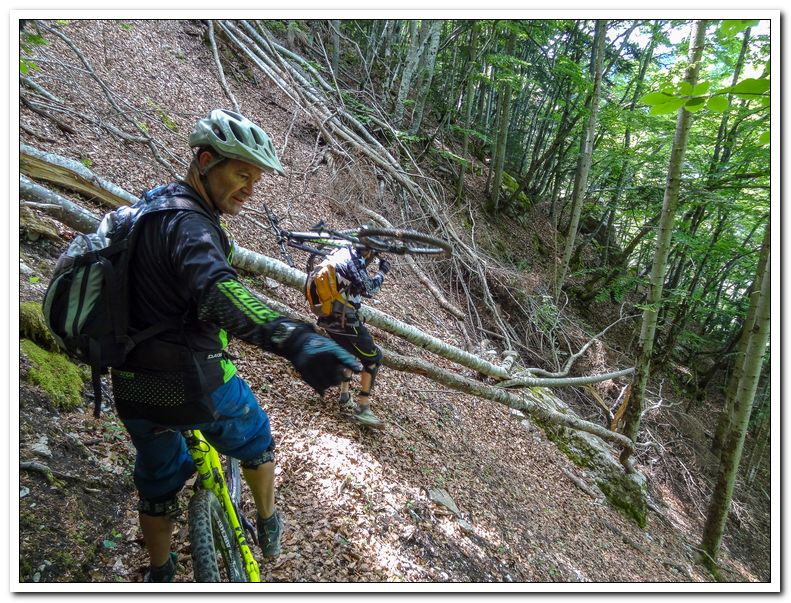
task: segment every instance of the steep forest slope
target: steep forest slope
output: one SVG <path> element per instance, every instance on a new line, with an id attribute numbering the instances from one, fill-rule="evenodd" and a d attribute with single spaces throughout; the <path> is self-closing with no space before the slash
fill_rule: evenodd
<path id="1" fill-rule="evenodd" d="M 708 582 L 713 578 L 693 561 L 703 520 L 701 472 L 713 470 L 705 442 L 712 425 L 705 406 L 681 417 L 684 392 L 672 382 L 663 392 L 673 402 L 647 413 L 646 422 L 655 432 L 655 454 L 638 453 L 638 467 L 649 479 L 653 508 L 643 529 L 584 488 L 586 475 L 536 425 L 500 404 L 447 389 L 424 377 L 382 369 L 373 404 L 387 424 L 377 432 L 352 424 L 338 412 L 334 390 L 322 399 L 300 381 L 287 362 L 235 341 L 230 351 L 270 417 L 277 444 L 277 503 L 287 523 L 282 556 L 261 566 L 264 580 L 275 582 L 359 581 L 562 582 Z M 186 140 L 194 120 L 231 103 L 220 82 L 204 24 L 197 21 L 85 21 L 53 23 L 69 40 L 50 35 L 34 52 L 39 69 L 29 76 L 53 96 L 45 111 L 20 103 L 20 138 L 25 144 L 79 161 L 99 176 L 134 194 L 174 178 L 139 136 L 116 136 L 106 126 L 142 129 L 158 141 L 157 154 L 181 174 L 190 158 Z M 26 352 L 22 343 L 19 390 L 19 580 L 25 582 L 140 582 L 147 561 L 136 517 L 136 495 L 131 477 L 135 453 L 110 403 L 98 420 L 92 417 L 88 382 L 78 402 L 54 398 L 52 384 L 35 383 L 39 359 Z M 288 175 L 284 178 L 264 177 L 246 214 L 226 220 L 230 233 L 244 247 L 277 258 L 281 253 L 258 211 L 264 202 L 294 228 L 311 226 L 323 218 L 335 226 L 356 225 L 368 220 L 357 204 L 386 216 L 393 224 L 430 230 L 431 224 L 414 224 L 407 200 L 380 193 L 374 169 L 360 156 L 345 162 L 329 152 L 319 129 L 272 81 L 220 43 L 228 83 L 240 108 L 271 135 Z M 490 267 L 519 282 L 526 297 L 546 293 L 554 265 L 546 251 L 556 234 L 539 203 L 524 217 L 509 216 L 493 226 L 476 210 L 475 230 L 489 253 L 501 252 L 502 265 Z M 397 260 L 374 306 L 459 348 L 496 349 L 480 332 L 472 343 L 405 264 Z M 722 563 L 727 580 L 742 582 L 769 580 L 768 502 L 745 492 L 730 523 Z M 20 302 L 40 302 L 57 258 L 75 232 L 29 207 L 20 221 Z M 621 324 L 593 346 L 574 369 L 578 375 L 630 366 L 626 352 L 635 324 Z M 619 317 L 619 306 L 597 301 L 587 308 L 566 308 L 564 315 L 581 344 Z M 242 275 L 252 288 L 287 304 L 309 320 L 301 294 L 260 276 Z M 587 420 L 608 424 L 590 397 L 564 389 L 557 392 Z M 176 540 L 180 561 L 179 582 L 192 580 L 185 523 L 181 522 Z M 480 208 L 487 173 L 473 168 L 468 175 L 468 204 Z M 418 354 L 407 342 L 374 328 L 375 339 L 403 355 Z M 441 489 L 451 496 L 458 513 L 432 501 L 429 493 Z M 94 201 L 59 190 L 100 217 L 106 209 Z M 443 263 L 426 261 L 422 266 L 442 287 Z M 449 209 L 450 220 L 465 221 L 464 213 Z M 43 93 L 20 88 L 26 97 Z M 112 104 L 96 78 L 112 93 Z"/>

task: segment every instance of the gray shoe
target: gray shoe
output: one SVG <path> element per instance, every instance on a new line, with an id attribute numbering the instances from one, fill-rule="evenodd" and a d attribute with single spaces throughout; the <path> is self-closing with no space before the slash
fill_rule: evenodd
<path id="1" fill-rule="evenodd" d="M 284 523 L 278 511 L 275 511 L 269 519 L 265 520 L 258 516 L 257 519 L 257 533 L 259 544 L 264 557 L 274 558 L 280 554 L 281 550 L 280 540 L 284 529 Z"/>
<path id="2" fill-rule="evenodd" d="M 174 582 L 177 570 L 177 554 L 171 551 L 167 561 L 164 565 L 158 568 L 149 568 L 149 570 L 145 572 L 143 581 L 147 583 L 170 583 Z"/>
<path id="3" fill-rule="evenodd" d="M 384 423 L 370 410 L 370 406 L 363 409 L 359 408 L 354 412 L 353 417 L 354 420 L 364 425 L 372 427 L 379 427 Z"/>

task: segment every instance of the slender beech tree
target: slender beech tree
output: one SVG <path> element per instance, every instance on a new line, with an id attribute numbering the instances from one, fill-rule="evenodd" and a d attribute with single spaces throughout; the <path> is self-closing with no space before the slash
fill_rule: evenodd
<path id="1" fill-rule="evenodd" d="M 503 173 L 505 164 L 508 134 L 510 123 L 512 88 L 510 81 L 510 67 L 502 77 L 499 88 L 498 105 L 497 135 L 492 169 L 493 173 L 493 180 L 491 192 L 490 207 L 495 216 L 499 209 L 500 190 L 503 178 Z M 506 56 L 510 56 L 513 52 L 516 34 L 512 30 L 508 37 L 505 50 Z"/>
<path id="2" fill-rule="evenodd" d="M 404 116 L 404 106 L 412 85 L 414 76 L 419 64 L 420 59 L 423 51 L 422 34 L 426 24 L 421 25 L 421 36 L 418 32 L 418 23 L 415 19 L 409 22 L 409 49 L 404 67 L 402 72 L 394 108 L 392 121 L 396 125 L 400 124 Z"/>
<path id="3" fill-rule="evenodd" d="M 409 134 L 416 135 L 419 131 L 423 118 L 426 102 L 430 89 L 434 73 L 434 68 L 440 41 L 440 36 L 443 22 L 440 20 L 431 20 L 428 25 L 429 28 L 427 36 L 427 48 L 422 56 L 418 73 L 418 85 L 415 97 L 415 102 Z"/>
<path id="4" fill-rule="evenodd" d="M 746 347 L 741 368 L 741 374 L 734 399 L 732 421 L 723 444 L 716 484 L 709 505 L 701 546 L 707 555 L 701 559 L 712 571 L 716 572 L 715 565 L 732 500 L 734 486 L 739 466 L 751 411 L 760 376 L 762 364 L 766 351 L 769 334 L 771 295 L 771 279 L 770 260 L 763 267 L 763 272 L 756 275 L 756 280 L 760 282 L 760 288 L 752 294 L 756 298 L 755 309 L 755 316 L 749 331 L 749 340 Z M 764 245 L 769 246 L 769 223 Z"/>
<path id="5" fill-rule="evenodd" d="M 571 216 L 563 256 L 555 285 L 556 296 L 559 294 L 566 276 L 574 247 L 587 186 L 588 175 L 591 167 L 593 150 L 593 141 L 596 129 L 602 77 L 605 35 L 607 23 L 605 20 L 596 20 L 594 38 L 593 53 L 591 63 L 591 71 L 593 82 L 593 89 L 588 108 L 589 112 L 587 124 L 582 136 L 575 180 Z"/>
<path id="6" fill-rule="evenodd" d="M 332 72 L 335 78 L 339 78 L 340 44 L 340 20 L 331 20 L 330 24 L 332 47 L 332 56 L 331 60 L 332 64 Z"/>
<path id="7" fill-rule="evenodd" d="M 748 291 L 750 302 L 737 347 L 730 376 L 726 385 L 725 398 L 725 403 L 719 417 L 712 446 L 713 452 L 721 452 L 726 436 L 730 432 L 733 421 L 735 399 L 742 376 L 742 371 L 744 359 L 754 325 L 758 300 L 754 294 L 762 285 L 756 278 Z M 760 276 L 769 262 L 769 221 L 767 221 L 764 237 L 759 257 L 757 274 Z"/>
<path id="8" fill-rule="evenodd" d="M 466 170 L 466 164 L 470 161 L 469 150 L 469 133 L 472 125 L 471 121 L 472 103 L 474 95 L 474 84 L 475 80 L 472 76 L 472 67 L 475 59 L 477 48 L 479 30 L 479 26 L 476 21 L 472 27 L 470 33 L 470 40 L 467 48 L 468 74 L 465 84 L 463 118 L 462 151 L 461 155 L 464 161 L 460 167 L 456 190 L 456 199 L 460 200 L 464 190 L 464 181 Z"/>
<path id="9" fill-rule="evenodd" d="M 678 110 L 675 132 L 666 182 L 661 216 L 656 239 L 654 258 L 651 270 L 646 305 L 643 315 L 638 348 L 638 355 L 633 395 L 625 414 L 624 434 L 636 443 L 644 405 L 645 391 L 650 371 L 650 362 L 652 354 L 658 314 L 661 303 L 663 287 L 679 195 L 682 167 L 691 121 L 691 113 L 682 107 Z M 693 29 L 684 81 L 694 88 L 697 82 L 705 40 L 706 20 L 699 20 L 693 24 Z M 623 455 L 628 456 L 630 452 L 624 448 Z"/>

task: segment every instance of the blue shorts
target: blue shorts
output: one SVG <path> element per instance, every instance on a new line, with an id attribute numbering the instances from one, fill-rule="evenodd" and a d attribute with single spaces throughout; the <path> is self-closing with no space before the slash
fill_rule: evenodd
<path id="1" fill-rule="evenodd" d="M 258 403 L 247 383 L 237 375 L 210 394 L 215 408 L 220 417 L 215 422 L 162 426 L 145 419 L 129 419 L 123 420 L 137 451 L 134 473 L 134 482 L 141 498 L 154 502 L 168 500 L 180 491 L 186 480 L 196 471 L 181 431 L 187 429 L 198 429 L 221 454 L 245 461 L 256 459 L 266 451 L 274 448 L 268 416 Z"/>

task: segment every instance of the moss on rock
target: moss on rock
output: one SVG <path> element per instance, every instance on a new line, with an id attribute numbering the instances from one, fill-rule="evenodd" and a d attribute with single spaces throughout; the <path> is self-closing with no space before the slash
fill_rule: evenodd
<path id="1" fill-rule="evenodd" d="M 45 350 L 29 339 L 21 339 L 20 344 L 20 349 L 31 362 L 31 367 L 27 375 L 28 381 L 42 388 L 57 409 L 69 411 L 82 404 L 82 390 L 85 377 L 84 371 L 63 354 Z"/>
<path id="2" fill-rule="evenodd" d="M 632 519 L 642 528 L 646 526 L 647 502 L 647 487 L 645 477 L 638 473 L 628 475 L 618 461 L 613 459 L 609 448 L 600 438 L 588 433 L 567 428 L 531 415 L 531 421 L 541 428 L 549 440 L 576 465 L 590 474 L 610 505 L 619 510 Z M 558 412 L 569 412 L 568 408 L 558 399 L 551 395 L 543 388 L 531 388 L 531 394 Z"/>
<path id="3" fill-rule="evenodd" d="M 623 479 L 617 481 L 609 480 L 597 480 L 597 485 L 605 495 L 610 503 L 631 518 L 643 529 L 646 524 L 647 503 L 646 498 L 646 485 L 645 478 L 638 474 L 624 475 Z"/>
<path id="4" fill-rule="evenodd" d="M 19 310 L 19 316 L 20 334 L 25 338 L 29 339 L 48 350 L 55 351 L 58 349 L 57 343 L 47 327 L 43 314 L 41 306 L 38 302 L 21 302 Z"/>

